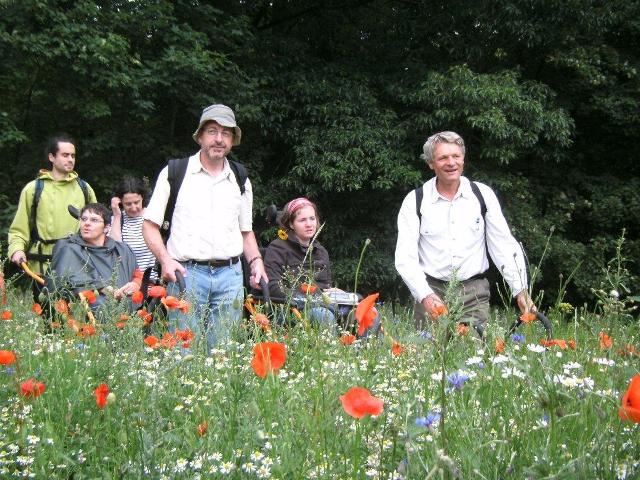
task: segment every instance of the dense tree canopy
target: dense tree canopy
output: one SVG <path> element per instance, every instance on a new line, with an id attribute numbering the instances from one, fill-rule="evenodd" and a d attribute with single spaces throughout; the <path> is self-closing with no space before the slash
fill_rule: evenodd
<path id="1" fill-rule="evenodd" d="M 366 238 L 372 238 L 359 280 L 364 290 L 382 290 L 387 300 L 399 294 L 393 264 L 396 213 L 405 194 L 430 175 L 418 156 L 426 136 L 446 128 L 459 132 L 467 142 L 467 174 L 496 188 L 515 233 L 524 244 L 534 265 L 543 259 L 539 286 L 554 295 L 560 280 L 576 270 L 567 296 L 572 302 L 590 299 L 590 288 L 600 286 L 603 265 L 614 252 L 614 240 L 626 228 L 626 257 L 640 259 L 640 187 L 638 160 L 640 137 L 640 2 L 617 0 L 402 1 L 365 0 L 218 2 L 149 0 L 105 1 L 27 0 L 1 3 L 0 10 L 0 53 L 4 64 L 0 76 L 0 153 L 10 167 L 0 170 L 2 185 L 0 227 L 5 233 L 20 189 L 43 164 L 42 146 L 47 135 L 64 130 L 78 138 L 78 169 L 105 202 L 117 178 L 127 172 L 154 178 L 168 158 L 196 151 L 191 136 L 202 106 L 219 101 L 234 108 L 243 131 L 243 143 L 233 155 L 248 166 L 256 191 L 256 211 L 273 201 L 278 205 L 299 194 L 309 195 L 320 205 L 326 225 L 321 236 L 331 253 L 339 286 L 351 286 L 359 253 Z"/>

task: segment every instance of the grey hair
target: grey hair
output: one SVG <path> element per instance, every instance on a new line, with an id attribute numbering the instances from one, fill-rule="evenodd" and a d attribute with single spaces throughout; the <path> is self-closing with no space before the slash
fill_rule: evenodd
<path id="1" fill-rule="evenodd" d="M 461 136 L 454 132 L 450 131 L 443 131 L 445 132 L 440 132 L 433 135 L 428 138 L 423 147 L 423 153 L 419 156 L 429 164 L 433 161 L 433 156 L 437 143 L 450 143 L 458 145 L 461 149 L 463 156 L 465 155 L 465 146 L 464 141 Z"/>

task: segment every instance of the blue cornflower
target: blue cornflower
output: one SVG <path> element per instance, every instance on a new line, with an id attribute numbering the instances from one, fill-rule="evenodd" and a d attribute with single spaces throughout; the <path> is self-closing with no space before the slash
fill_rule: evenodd
<path id="1" fill-rule="evenodd" d="M 440 413 L 435 413 L 429 412 L 426 417 L 422 417 L 416 418 L 415 423 L 418 426 L 428 428 L 432 426 L 432 425 L 440 420 Z"/>
<path id="2" fill-rule="evenodd" d="M 79 350 L 82 350 L 86 348 L 86 344 L 82 343 L 79 343 L 75 345 L 75 348 Z"/>
<path id="3" fill-rule="evenodd" d="M 454 389 L 460 390 L 463 386 L 465 382 L 469 379 L 468 375 L 458 373 L 454 373 L 454 374 L 447 376 L 447 381 L 451 384 Z"/>
<path id="4" fill-rule="evenodd" d="M 422 338 L 429 340 L 431 340 L 433 337 L 431 333 L 429 331 L 423 330 L 418 333 L 418 335 Z"/>
<path id="5" fill-rule="evenodd" d="M 511 337 L 512 341 L 517 343 L 521 343 L 525 340 L 525 336 L 521 334 L 519 334 L 515 333 L 517 334 L 512 334 Z"/>
<path id="6" fill-rule="evenodd" d="M 15 369 L 13 367 L 9 366 L 7 366 L 5 372 L 6 370 L 6 374 L 10 376 L 14 374 L 15 373 Z"/>

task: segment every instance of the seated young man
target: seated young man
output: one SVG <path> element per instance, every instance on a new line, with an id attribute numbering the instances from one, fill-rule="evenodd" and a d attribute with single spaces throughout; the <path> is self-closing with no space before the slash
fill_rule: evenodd
<path id="1" fill-rule="evenodd" d="M 85 206 L 80 213 L 79 232 L 56 242 L 52 255 L 50 287 L 69 290 L 75 294 L 87 290 L 98 290 L 97 301 L 91 304 L 92 309 L 96 309 L 104 303 L 106 294 L 111 294 L 118 300 L 130 295 L 139 290 L 141 285 L 142 274 L 137 267 L 134 254 L 128 245 L 114 240 L 107 236 L 109 230 L 111 213 L 103 204 L 92 203 Z"/>

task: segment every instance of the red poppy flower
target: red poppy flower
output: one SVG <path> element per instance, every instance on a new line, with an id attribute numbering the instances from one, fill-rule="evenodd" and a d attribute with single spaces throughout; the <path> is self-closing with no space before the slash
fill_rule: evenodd
<path id="1" fill-rule="evenodd" d="M 15 354 L 11 351 L 7 350 L 0 350 L 0 365 L 10 365 L 16 362 L 16 358 Z"/>
<path id="2" fill-rule="evenodd" d="M 343 395 L 339 397 L 343 407 L 346 413 L 355 418 L 361 418 L 367 415 L 379 415 L 383 412 L 384 401 L 371 395 L 370 391 L 362 387 L 352 387 Z"/>
<path id="3" fill-rule="evenodd" d="M 374 325 L 374 321 L 377 315 L 377 312 L 374 306 L 376 301 L 379 297 L 379 293 L 375 293 L 368 296 L 360 302 L 356 308 L 355 315 L 358 322 L 358 335 L 361 336 L 365 333 L 367 329 Z"/>
<path id="4" fill-rule="evenodd" d="M 167 296 L 160 299 L 162 303 L 168 310 L 172 310 L 176 309 L 180 307 L 180 300 L 177 298 L 173 296 Z"/>
<path id="5" fill-rule="evenodd" d="M 157 348 L 159 343 L 159 341 L 157 337 L 153 336 L 148 336 L 144 338 L 144 343 L 150 347 L 153 348 Z"/>
<path id="6" fill-rule="evenodd" d="M 89 304 L 91 304 L 95 303 L 97 299 L 95 294 L 93 290 L 87 290 L 80 292 L 78 295 L 85 298 Z"/>
<path id="7" fill-rule="evenodd" d="M 131 299 L 132 303 L 139 304 L 141 304 L 144 298 L 143 293 L 139 290 L 138 290 L 131 295 Z"/>
<path id="8" fill-rule="evenodd" d="M 603 332 L 600 332 L 599 335 L 600 349 L 608 349 L 612 347 L 613 343 L 613 341 L 610 336 Z"/>
<path id="9" fill-rule="evenodd" d="M 460 336 L 467 336 L 469 332 L 469 326 L 463 323 L 460 323 L 456 325 L 456 333 Z"/>
<path id="10" fill-rule="evenodd" d="M 144 309 L 140 309 L 142 310 L 138 310 L 137 315 L 138 316 L 143 320 L 143 324 L 146 326 L 150 324 L 151 323 L 153 319 L 151 314 Z"/>
<path id="11" fill-rule="evenodd" d="M 208 427 L 208 422 L 204 421 L 205 422 L 200 423 L 197 428 L 197 432 L 198 436 L 202 437 L 203 436 L 206 434 Z"/>
<path id="12" fill-rule="evenodd" d="M 537 318 L 535 313 L 533 312 L 528 312 L 524 313 L 519 317 L 522 322 L 525 323 L 530 323 L 534 321 Z"/>
<path id="13" fill-rule="evenodd" d="M 404 350 L 404 347 L 399 343 L 394 341 L 392 345 L 392 347 L 391 351 L 394 356 L 398 356 L 401 355 Z"/>
<path id="14" fill-rule="evenodd" d="M 569 339 L 567 342 L 568 347 L 573 350 L 577 349 L 576 348 L 576 341 L 572 339 Z"/>
<path id="15" fill-rule="evenodd" d="M 1 316 L 2 320 L 10 320 L 12 317 L 12 312 L 8 310 L 6 310 L 2 312 Z"/>
<path id="16" fill-rule="evenodd" d="M 345 334 L 340 337 L 340 342 L 344 345 L 349 345 L 353 344 L 356 339 L 356 336 L 351 334 Z"/>
<path id="17" fill-rule="evenodd" d="M 447 305 L 441 304 L 434 306 L 430 314 L 433 320 L 434 320 L 440 317 L 440 316 L 448 314 L 448 310 L 446 306 Z"/>
<path id="18" fill-rule="evenodd" d="M 256 324 L 257 325 L 261 327 L 263 331 L 269 331 L 270 329 L 270 323 L 268 318 L 265 314 L 261 313 L 257 313 L 251 317 Z"/>
<path id="19" fill-rule="evenodd" d="M 95 335 L 96 331 L 95 327 L 89 324 L 84 324 L 86 325 L 81 326 L 78 332 L 77 333 L 78 336 L 83 337 L 87 337 Z"/>
<path id="20" fill-rule="evenodd" d="M 20 394 L 25 397 L 30 398 L 34 398 L 40 396 L 46 389 L 45 383 L 35 381 L 35 379 L 31 378 L 20 384 Z"/>
<path id="21" fill-rule="evenodd" d="M 636 423 L 640 423 L 640 375 L 635 375 L 631 380 L 630 384 L 622 399 L 622 404 L 618 412 L 619 418 L 624 421 L 631 421 Z"/>
<path id="22" fill-rule="evenodd" d="M 317 286 L 312 284 L 306 283 L 301 283 L 300 288 L 301 292 L 305 294 L 313 294 L 316 292 Z"/>
<path id="23" fill-rule="evenodd" d="M 177 344 L 178 340 L 174 335 L 168 332 L 166 332 L 160 342 L 163 347 L 170 349 L 174 348 Z"/>
<path id="24" fill-rule="evenodd" d="M 189 341 L 195 338 L 195 333 L 194 335 L 193 331 L 188 328 L 184 329 L 186 330 L 182 330 L 176 329 L 176 330 L 174 334 L 179 340 L 184 341 Z"/>
<path id="25" fill-rule="evenodd" d="M 251 362 L 251 365 L 256 375 L 262 378 L 266 377 L 267 373 L 271 372 L 275 372 L 283 366 L 286 360 L 286 348 L 284 344 L 275 342 L 263 342 L 255 345 L 253 349 L 254 353 L 254 357 Z"/>
<path id="26" fill-rule="evenodd" d="M 541 339 L 539 343 L 544 346 L 548 348 L 550 348 L 554 346 L 556 346 L 563 350 L 568 348 L 568 346 L 566 341 L 562 339 L 553 339 L 551 340 Z"/>
<path id="27" fill-rule="evenodd" d="M 108 385 L 102 382 L 94 391 L 97 407 L 102 410 L 107 404 L 107 397 L 110 391 Z"/>
<path id="28" fill-rule="evenodd" d="M 161 298 L 166 297 L 167 293 L 165 287 L 161 286 L 150 286 L 148 290 L 148 296 L 154 298 Z"/>
<path id="29" fill-rule="evenodd" d="M 185 300 L 180 300 L 178 304 L 177 309 L 178 309 L 184 314 L 188 313 L 189 309 L 189 303 Z"/>
<path id="30" fill-rule="evenodd" d="M 40 304 L 38 303 L 34 303 L 32 306 L 32 312 L 33 312 L 37 315 L 41 315 L 42 313 L 42 308 Z"/>
<path id="31" fill-rule="evenodd" d="M 503 339 L 499 337 L 495 339 L 494 349 L 496 354 L 501 354 L 504 352 L 505 348 L 505 343 Z"/>
<path id="32" fill-rule="evenodd" d="M 67 303 L 64 299 L 59 299 L 61 300 L 56 301 L 54 306 L 56 311 L 62 314 L 70 313 L 69 312 L 69 307 Z"/>

